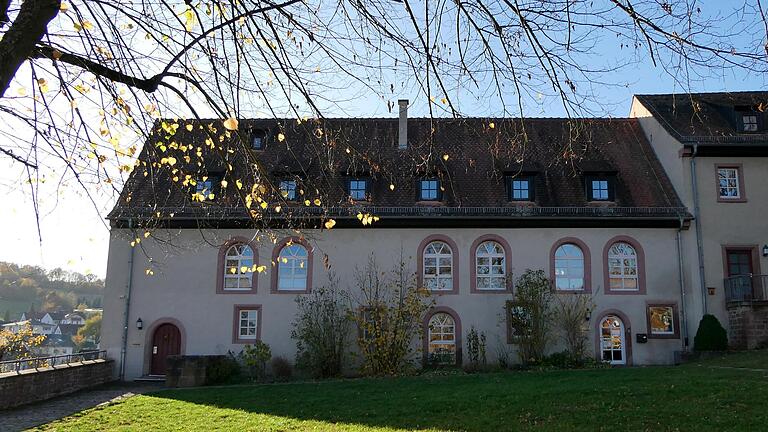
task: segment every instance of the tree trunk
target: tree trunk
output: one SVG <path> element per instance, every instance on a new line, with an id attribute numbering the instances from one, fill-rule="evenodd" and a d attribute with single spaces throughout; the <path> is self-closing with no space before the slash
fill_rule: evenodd
<path id="1" fill-rule="evenodd" d="M 0 97 L 3 97 L 17 71 L 23 62 L 29 57 L 36 45 L 46 33 L 48 24 L 58 13 L 60 6 L 60 0 L 27 0 L 22 2 L 18 15 L 0 41 Z"/>

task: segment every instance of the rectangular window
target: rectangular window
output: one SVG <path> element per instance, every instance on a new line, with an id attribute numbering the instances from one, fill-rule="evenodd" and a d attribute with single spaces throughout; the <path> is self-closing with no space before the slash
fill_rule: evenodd
<path id="1" fill-rule="evenodd" d="M 518 177 L 509 177 L 508 180 L 509 199 L 512 201 L 534 201 L 534 176 L 520 176 Z"/>
<path id="2" fill-rule="evenodd" d="M 647 313 L 648 338 L 679 338 L 679 324 L 677 321 L 677 306 L 674 304 L 648 304 L 646 313 Z"/>
<path id="3" fill-rule="evenodd" d="M 419 199 L 422 201 L 436 201 L 440 200 L 441 196 L 440 181 L 437 179 L 431 178 L 433 179 L 424 179 L 420 181 L 419 186 Z"/>
<path id="4" fill-rule="evenodd" d="M 201 202 L 206 201 L 213 201 L 216 197 L 216 190 L 221 181 L 219 177 L 215 176 L 205 176 L 195 181 L 194 190 L 192 197 L 193 201 L 197 201 Z"/>
<path id="5" fill-rule="evenodd" d="M 349 195 L 353 200 L 358 201 L 363 201 L 368 199 L 368 180 L 361 178 L 354 178 L 349 180 L 348 187 L 349 191 Z"/>
<path id="6" fill-rule="evenodd" d="M 588 201 L 614 201 L 614 187 L 613 189 L 614 180 L 611 176 L 601 175 L 600 176 L 593 175 L 585 177 L 586 193 Z"/>
<path id="7" fill-rule="evenodd" d="M 266 137 L 266 130 L 256 129 L 251 132 L 251 146 L 253 150 L 263 150 L 265 145 Z"/>
<path id="8" fill-rule="evenodd" d="M 261 305 L 235 305 L 234 310 L 235 315 L 233 343 L 251 343 L 256 340 L 260 339 Z"/>
<path id="9" fill-rule="evenodd" d="M 742 180 L 740 174 L 740 168 L 737 166 L 717 166 L 718 196 L 720 201 L 737 200 L 741 200 L 743 197 L 743 191 L 741 190 Z"/>
<path id="10" fill-rule="evenodd" d="M 742 126 L 744 132 L 758 132 L 758 117 L 756 113 L 750 113 L 742 115 Z"/>
<path id="11" fill-rule="evenodd" d="M 297 184 L 295 180 L 281 180 L 279 186 L 282 197 L 290 201 L 296 200 L 296 194 Z"/>

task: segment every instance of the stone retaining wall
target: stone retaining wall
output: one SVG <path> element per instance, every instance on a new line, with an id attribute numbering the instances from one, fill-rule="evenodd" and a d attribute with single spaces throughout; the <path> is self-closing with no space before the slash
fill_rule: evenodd
<path id="1" fill-rule="evenodd" d="M 729 330 L 729 345 L 735 349 L 753 349 L 763 347 L 768 341 L 768 302 L 741 302 L 728 304 Z"/>
<path id="2" fill-rule="evenodd" d="M 113 381 L 113 360 L 98 359 L 63 365 L 0 374 L 0 410 L 10 408 L 29 403 L 41 401 L 90 387 Z"/>

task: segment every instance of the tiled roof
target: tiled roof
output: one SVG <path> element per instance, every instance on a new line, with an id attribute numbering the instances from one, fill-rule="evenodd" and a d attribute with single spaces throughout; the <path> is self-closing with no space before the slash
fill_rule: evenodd
<path id="1" fill-rule="evenodd" d="M 755 91 L 753 92 L 672 94 L 636 95 L 637 99 L 647 108 L 669 133 L 682 142 L 721 143 L 758 143 L 768 144 L 768 135 L 765 128 L 766 116 L 764 112 L 757 112 L 763 123 L 763 133 L 747 133 L 739 132 L 739 118 L 733 108 L 738 107 L 756 107 L 761 106 L 763 110 L 768 110 L 768 91 Z"/>
<path id="2" fill-rule="evenodd" d="M 290 217 L 292 210 L 320 214 L 354 212 L 361 204 L 348 202 L 345 180 L 351 175 L 366 175 L 372 179 L 371 200 L 365 207 L 396 216 L 418 217 L 424 213 L 458 216 L 473 214 L 506 217 L 534 214 L 540 217 L 560 217 L 563 210 L 576 217 L 621 217 L 630 213 L 638 217 L 678 216 L 684 209 L 636 119 L 480 119 L 408 119 L 409 149 L 397 149 L 398 118 L 390 119 L 330 119 L 298 123 L 294 120 L 240 120 L 239 133 L 219 140 L 224 128 L 218 120 L 179 121 L 173 134 L 157 125 L 139 158 L 148 163 L 133 170 L 118 203 L 108 217 L 114 222 L 132 217 L 182 217 L 236 218 L 248 215 L 235 185 L 239 179 L 244 185 L 242 191 L 248 191 L 256 181 L 266 186 L 270 212 L 281 198 L 275 189 L 282 176 L 299 176 L 306 194 L 294 205 L 283 203 L 280 217 Z M 188 173 L 194 178 L 226 172 L 230 165 L 232 170 L 225 176 L 229 187 L 211 204 L 191 203 L 191 192 L 180 183 Z M 583 174 L 589 172 L 611 173 L 616 176 L 615 209 L 597 208 L 586 200 Z M 524 172 L 536 174 L 536 207 L 532 209 L 515 207 L 507 199 L 504 177 Z M 416 181 L 423 176 L 441 177 L 445 198 L 443 206 L 427 210 L 417 202 Z M 252 130 L 266 131 L 266 150 L 257 153 L 246 148 Z M 151 163 L 173 156 L 175 173 L 169 170 L 167 164 L 159 168 Z M 312 200 L 322 200 L 322 208 L 303 204 L 304 199 Z M 205 143 L 208 138 L 215 139 L 217 149 L 211 149 Z M 253 164 L 257 163 L 263 176 L 253 175 Z M 216 133 L 206 133 L 212 125 Z M 199 147 L 203 157 L 195 156 Z"/>

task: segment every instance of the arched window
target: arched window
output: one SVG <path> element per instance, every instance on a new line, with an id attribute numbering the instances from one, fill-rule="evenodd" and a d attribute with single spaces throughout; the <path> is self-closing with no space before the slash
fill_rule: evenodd
<path id="1" fill-rule="evenodd" d="M 453 318 L 450 314 L 442 312 L 438 312 L 431 317 L 428 323 L 428 356 L 427 360 L 429 364 L 455 364 L 457 359 L 456 324 Z"/>
<path id="2" fill-rule="evenodd" d="M 242 243 L 238 243 L 229 247 L 225 255 L 224 278 L 223 290 L 250 290 L 252 287 L 252 279 L 254 270 L 254 253 L 250 246 Z"/>
<path id="3" fill-rule="evenodd" d="M 555 268 L 554 277 L 555 275 L 555 287 L 559 290 L 585 290 L 585 266 L 584 253 L 580 247 L 571 243 L 564 243 L 556 249 L 554 258 Z"/>
<path id="4" fill-rule="evenodd" d="M 290 243 L 284 246 L 280 251 L 277 264 L 278 268 L 278 273 L 277 290 L 282 291 L 306 291 L 308 284 L 308 251 L 302 244 Z"/>
<path id="5" fill-rule="evenodd" d="M 423 275 L 425 287 L 430 290 L 440 291 L 443 290 L 449 291 L 453 289 L 453 254 L 451 249 L 446 242 L 438 241 L 432 241 L 425 247 L 423 255 Z"/>
<path id="6" fill-rule="evenodd" d="M 626 242 L 619 241 L 612 244 L 608 252 L 608 261 L 607 265 L 608 269 L 609 285 L 609 289 L 613 291 L 632 291 L 639 290 L 639 276 L 638 255 L 634 247 Z"/>
<path id="7" fill-rule="evenodd" d="M 484 241 L 476 248 L 476 288 L 479 290 L 502 290 L 506 289 L 506 260 L 505 251 L 501 244 L 495 241 Z"/>

